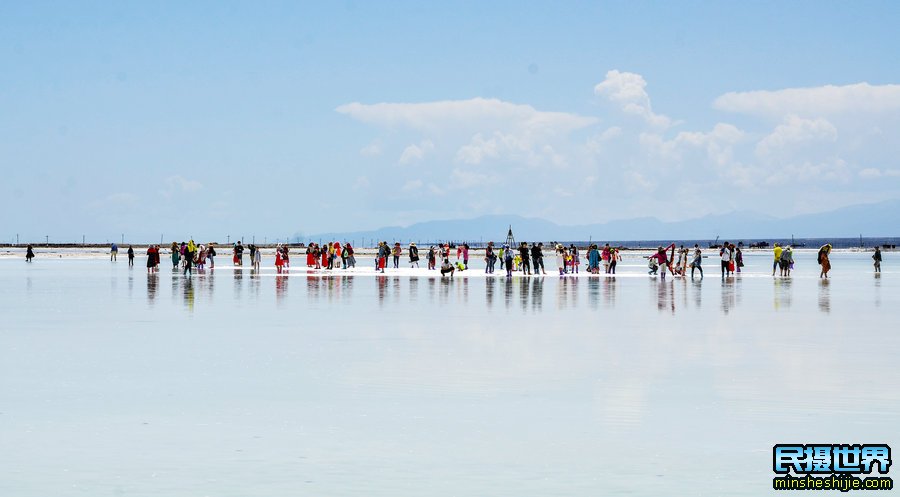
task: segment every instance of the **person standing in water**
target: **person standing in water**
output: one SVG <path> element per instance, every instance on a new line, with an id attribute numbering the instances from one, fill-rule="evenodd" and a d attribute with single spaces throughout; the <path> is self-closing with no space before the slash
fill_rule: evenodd
<path id="1" fill-rule="evenodd" d="M 875 273 L 881 273 L 881 269 L 882 255 L 880 247 L 876 246 L 875 251 L 872 257 L 874 264 Z"/>
<path id="2" fill-rule="evenodd" d="M 26 248 L 26 262 L 28 263 L 32 262 L 32 260 L 35 256 L 32 244 L 28 244 Z"/>
<path id="3" fill-rule="evenodd" d="M 492 274 L 494 271 L 494 266 L 496 258 L 493 248 L 493 242 L 489 241 L 485 249 L 485 260 L 486 264 L 485 273 L 488 274 Z"/>
<path id="4" fill-rule="evenodd" d="M 241 241 L 238 241 L 235 246 L 234 250 L 235 256 L 235 262 L 237 266 L 242 266 L 243 258 L 244 247 Z"/>
<path id="5" fill-rule="evenodd" d="M 191 240 L 186 251 L 184 255 L 184 267 L 183 274 L 190 274 L 192 277 L 192 267 L 194 263 L 194 256 L 196 248 L 193 243 L 193 240 Z"/>
<path id="6" fill-rule="evenodd" d="M 588 270 L 589 274 L 599 274 L 599 269 L 600 253 L 596 245 L 597 244 L 590 244 L 588 248 L 587 256 L 588 262 Z"/>
<path id="7" fill-rule="evenodd" d="M 780 262 L 781 270 L 781 276 L 786 277 L 790 276 L 790 272 L 793 268 L 793 264 L 792 247 L 788 244 L 783 250 L 781 256 Z"/>
<path id="8" fill-rule="evenodd" d="M 402 250 L 399 242 L 395 242 L 391 252 L 393 265 L 393 269 L 399 269 L 399 262 Z"/>
<path id="9" fill-rule="evenodd" d="M 513 261 L 514 256 L 513 251 L 508 244 L 504 244 L 503 247 L 504 261 L 507 274 L 507 277 L 511 277 L 514 268 Z"/>
<path id="10" fill-rule="evenodd" d="M 621 260 L 621 256 L 619 252 L 619 247 L 612 247 L 610 251 L 610 255 L 609 272 L 614 275 L 616 274 L 616 269 L 617 263 Z"/>
<path id="11" fill-rule="evenodd" d="M 776 242 L 773 248 L 774 259 L 773 264 L 772 275 L 775 276 L 775 272 L 777 268 L 781 267 L 781 260 L 783 252 L 783 249 L 780 244 Z"/>
<path id="12" fill-rule="evenodd" d="M 700 248 L 698 244 L 695 244 L 693 258 L 691 264 L 691 277 L 693 280 L 695 269 L 700 271 L 700 278 L 703 279 L 702 260 L 702 253 Z"/>
<path id="13" fill-rule="evenodd" d="M 408 251 L 410 267 L 419 268 L 419 260 L 418 249 L 415 242 L 410 242 L 408 247 Z"/>
<path id="14" fill-rule="evenodd" d="M 436 267 L 436 256 L 437 250 L 435 246 L 431 245 L 427 254 L 427 270 L 434 270 Z"/>
<path id="15" fill-rule="evenodd" d="M 131 267 L 133 267 L 135 254 L 133 247 L 129 245 L 127 253 L 129 265 Z"/>
<path id="16" fill-rule="evenodd" d="M 171 258 L 173 265 L 173 270 L 176 270 L 180 261 L 181 255 L 180 249 L 177 243 L 173 242 L 170 248 L 171 254 Z"/>
<path id="17" fill-rule="evenodd" d="M 730 265 L 733 261 L 733 254 L 730 248 L 730 244 L 727 242 L 725 242 L 720 250 L 720 251 L 722 278 L 724 278 L 729 274 L 730 270 Z"/>
<path id="18" fill-rule="evenodd" d="M 833 247 L 829 244 L 827 244 L 822 246 L 819 250 L 817 260 L 818 258 L 818 263 L 821 267 L 820 278 L 828 278 L 828 273 L 831 269 L 830 258 L 830 253 Z"/>
<path id="19" fill-rule="evenodd" d="M 528 247 L 527 242 L 521 242 L 519 249 L 519 253 L 521 260 L 521 266 L 522 270 L 525 275 L 530 275 L 531 273 L 529 261 L 530 259 L 530 252 Z"/>
<path id="20" fill-rule="evenodd" d="M 155 269 L 156 261 L 154 255 L 155 245 L 150 245 L 147 250 L 146 255 L 147 253 L 147 261 L 146 266 L 149 274 Z M 177 268 L 177 263 L 175 267 Z"/>
<path id="21" fill-rule="evenodd" d="M 546 274 L 543 265 L 541 250 L 541 244 L 538 244 L 532 241 L 531 248 L 532 270 L 535 275 L 542 274 L 540 273 Z"/>
<path id="22" fill-rule="evenodd" d="M 117 256 L 118 248 L 117 244 L 114 241 L 111 245 L 110 251 L 111 261 L 117 261 Z"/>
<path id="23" fill-rule="evenodd" d="M 211 242 L 207 244 L 208 249 L 207 250 L 207 256 L 209 260 L 210 264 L 210 269 L 214 269 L 214 258 L 216 254 L 213 244 Z"/>

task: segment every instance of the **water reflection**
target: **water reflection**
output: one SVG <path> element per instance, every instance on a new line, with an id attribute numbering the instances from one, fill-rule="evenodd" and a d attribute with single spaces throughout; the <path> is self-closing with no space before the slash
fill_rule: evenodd
<path id="1" fill-rule="evenodd" d="M 674 285 L 673 278 L 667 280 L 663 278 L 652 280 L 656 286 L 657 308 L 659 312 L 670 311 L 673 315 L 675 312 Z"/>
<path id="2" fill-rule="evenodd" d="M 154 272 L 147 274 L 147 297 L 149 305 L 153 305 L 157 296 L 158 290 L 158 274 Z"/>
<path id="3" fill-rule="evenodd" d="M 260 290 L 261 282 L 261 278 L 260 271 L 254 268 L 250 268 L 249 289 L 252 296 L 255 300 L 259 299 Z"/>
<path id="4" fill-rule="evenodd" d="M 721 282 L 722 287 L 721 292 L 721 310 L 726 315 L 737 306 L 740 300 L 740 296 L 741 278 L 730 276 L 722 279 Z"/>
<path id="5" fill-rule="evenodd" d="M 882 284 L 881 279 L 881 273 L 874 273 L 875 283 L 875 307 L 881 307 L 881 288 Z"/>
<path id="6" fill-rule="evenodd" d="M 599 305 L 599 301 L 601 297 L 600 286 L 600 279 L 592 277 L 588 279 L 587 287 L 588 289 L 588 301 L 589 305 L 592 310 L 597 310 Z"/>
<path id="7" fill-rule="evenodd" d="M 570 307 L 576 307 L 578 294 L 577 289 L 580 278 L 574 278 L 564 277 L 560 279 L 557 294 L 557 309 L 564 309 Z"/>
<path id="8" fill-rule="evenodd" d="M 235 267 L 233 272 L 234 284 L 234 293 L 236 299 L 240 299 L 242 295 L 243 291 L 243 267 Z"/>
<path id="9" fill-rule="evenodd" d="M 419 278 L 417 277 L 410 277 L 409 280 L 409 289 L 408 293 L 410 302 L 415 302 L 418 300 L 418 296 Z"/>
<path id="10" fill-rule="evenodd" d="M 542 311 L 543 295 L 543 288 L 545 280 L 544 278 L 535 278 L 531 280 L 531 306 L 532 310 L 537 311 Z"/>
<path id="11" fill-rule="evenodd" d="M 774 285 L 773 300 L 773 306 L 775 310 L 779 310 L 783 307 L 785 309 L 790 309 L 792 302 L 792 280 L 789 278 L 775 278 L 773 281 Z"/>
<path id="12" fill-rule="evenodd" d="M 183 282 L 183 288 L 182 292 L 183 300 L 185 305 L 189 311 L 193 311 L 194 308 L 195 298 L 193 280 L 190 276 L 185 278 L 181 278 Z"/>
<path id="13" fill-rule="evenodd" d="M 616 301 L 616 290 L 617 282 L 616 277 L 605 277 L 603 281 L 603 286 L 604 306 L 607 308 L 611 308 L 615 307 Z"/>
<path id="14" fill-rule="evenodd" d="M 489 309 L 492 308 L 493 304 L 496 282 L 496 278 L 486 278 L 485 283 L 485 298 L 486 304 Z"/>
<path id="15" fill-rule="evenodd" d="M 276 304 L 281 305 L 284 303 L 284 299 L 287 293 L 288 288 L 289 276 L 283 273 L 275 275 L 275 290 Z"/>
<path id="16" fill-rule="evenodd" d="M 691 279 L 691 292 L 693 297 L 694 305 L 695 309 L 699 310 L 702 306 L 702 291 L 703 277 L 698 279 Z"/>
<path id="17" fill-rule="evenodd" d="M 819 280 L 819 289 L 818 302 L 819 310 L 827 313 L 831 311 L 830 286 L 830 279 L 824 278 Z"/>

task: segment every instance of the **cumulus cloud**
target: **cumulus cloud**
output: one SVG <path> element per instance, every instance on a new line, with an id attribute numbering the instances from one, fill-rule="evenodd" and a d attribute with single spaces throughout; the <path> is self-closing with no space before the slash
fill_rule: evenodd
<path id="1" fill-rule="evenodd" d="M 407 180 L 401 188 L 401 191 L 408 192 L 419 190 L 424 185 L 423 181 L 417 179 L 415 180 Z"/>
<path id="2" fill-rule="evenodd" d="M 424 158 L 426 154 L 434 149 L 434 143 L 430 140 L 424 140 L 417 144 L 413 144 L 406 147 L 403 151 L 399 159 L 399 164 L 408 164 L 420 161 Z"/>
<path id="3" fill-rule="evenodd" d="M 383 153 L 381 141 L 379 140 L 375 140 L 361 149 L 360 150 L 360 155 L 368 157 L 374 157 L 379 156 Z"/>
<path id="4" fill-rule="evenodd" d="M 180 175 L 173 175 L 165 179 L 165 188 L 159 192 L 164 197 L 169 198 L 178 193 L 190 193 L 195 192 L 203 188 L 203 184 L 198 181 L 185 178 Z"/>
<path id="5" fill-rule="evenodd" d="M 646 90 L 647 83 L 640 74 L 612 70 L 607 72 L 606 77 L 603 81 L 595 86 L 594 91 L 596 95 L 602 96 L 620 107 L 623 112 L 641 117 L 651 125 L 664 128 L 672 125 L 672 120 L 667 116 L 653 112 L 649 95 Z"/>
<path id="6" fill-rule="evenodd" d="M 756 147 L 756 154 L 762 156 L 768 156 L 792 146 L 824 141 L 832 142 L 837 140 L 838 134 L 836 127 L 830 122 L 822 118 L 810 119 L 801 118 L 795 115 L 790 115 L 769 134 L 760 140 Z"/>
<path id="7" fill-rule="evenodd" d="M 900 108 L 900 85 L 893 84 L 883 85 L 873 85 L 866 82 L 841 86 L 828 85 L 816 87 L 798 88 L 791 88 L 773 91 L 730 92 L 720 96 L 714 102 L 714 108 L 725 111 L 768 117 L 779 117 L 791 114 L 805 116 L 821 116 L 837 114 L 864 113 L 876 114 L 897 112 Z"/>
<path id="8" fill-rule="evenodd" d="M 449 196 L 466 200 L 456 205 L 474 215 L 489 205 L 501 205 L 525 198 L 534 200 L 522 214 L 554 217 L 559 222 L 570 218 L 556 198 L 566 197 L 576 204 L 595 202 L 598 198 L 615 204 L 617 218 L 672 213 L 670 219 L 685 217 L 676 213 L 689 210 L 694 217 L 721 210 L 723 206 L 754 202 L 762 195 L 784 194 L 793 198 L 812 198 L 812 191 L 828 191 L 839 204 L 839 196 L 859 198 L 866 189 L 900 190 L 900 173 L 892 141 L 884 139 L 897 133 L 897 113 L 889 114 L 882 109 L 897 108 L 894 99 L 895 85 L 875 87 L 866 84 L 832 87 L 724 94 L 714 102 L 715 109 L 745 113 L 766 119 L 742 119 L 741 127 L 724 121 L 703 129 L 690 129 L 682 122 L 653 111 L 647 83 L 642 75 L 612 70 L 593 92 L 618 108 L 600 128 L 598 118 L 570 113 L 538 110 L 531 106 L 483 98 L 416 103 L 346 104 L 336 111 L 384 131 L 374 144 L 387 140 L 400 144 L 399 164 L 416 164 L 416 178 L 398 181 L 388 175 L 370 174 L 371 191 L 393 192 L 396 197 Z M 842 104 L 832 102 L 817 116 L 818 100 L 843 99 Z M 877 111 L 879 116 L 847 117 L 851 111 Z M 778 207 L 777 215 L 788 215 L 778 203 L 763 203 L 761 208 Z"/>

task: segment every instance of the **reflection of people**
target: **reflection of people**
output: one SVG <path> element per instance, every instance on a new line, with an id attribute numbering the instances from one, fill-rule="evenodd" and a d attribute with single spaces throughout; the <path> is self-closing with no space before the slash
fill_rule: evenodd
<path id="1" fill-rule="evenodd" d="M 819 250 L 818 255 L 818 262 L 821 267 L 820 278 L 828 278 L 828 273 L 831 269 L 830 258 L 829 258 L 832 247 L 830 244 L 827 244 L 822 246 Z"/>

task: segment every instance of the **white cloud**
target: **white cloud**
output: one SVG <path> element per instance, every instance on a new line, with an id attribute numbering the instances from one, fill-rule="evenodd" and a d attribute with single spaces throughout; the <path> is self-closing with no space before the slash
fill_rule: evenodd
<path id="1" fill-rule="evenodd" d="M 368 157 L 374 157 L 379 156 L 383 153 L 381 141 L 379 140 L 374 140 L 360 150 L 360 155 Z"/>
<path id="2" fill-rule="evenodd" d="M 367 189 L 370 185 L 369 179 L 365 176 L 359 176 L 355 179 L 351 188 L 354 190 L 358 190 Z"/>
<path id="3" fill-rule="evenodd" d="M 703 215 L 721 210 L 722 205 L 736 206 L 782 195 L 793 200 L 792 209 L 826 191 L 833 203 L 850 203 L 870 192 L 886 197 L 900 189 L 899 149 L 887 137 L 897 135 L 898 114 L 873 116 L 809 115 L 803 112 L 782 113 L 784 109 L 802 110 L 789 90 L 724 95 L 715 106 L 737 111 L 741 96 L 765 97 L 757 103 L 771 109 L 756 113 L 768 119 L 743 119 L 741 128 L 723 121 L 705 129 L 671 129 L 679 120 L 653 112 L 645 78 L 638 74 L 613 71 L 593 91 L 619 108 L 600 128 L 596 118 L 563 112 L 539 111 L 530 106 L 483 98 L 417 103 L 347 104 L 336 111 L 385 130 L 373 144 L 386 140 L 407 145 L 398 159 L 403 165 L 427 161 L 428 167 L 416 167 L 415 180 L 407 176 L 400 181 L 382 174 L 370 175 L 371 190 L 413 199 L 421 194 L 465 198 L 465 202 L 454 203 L 453 215 L 476 214 L 525 198 L 532 199 L 520 213 L 568 221 L 569 213 L 553 200 L 566 197 L 576 204 L 602 198 L 616 204 L 615 217 L 662 215 L 672 219 Z M 779 209 L 769 214 L 789 215 L 782 203 L 754 203 L 760 210 Z M 447 212 L 436 205 L 428 212 Z M 380 160 L 390 164 L 389 156 Z"/>
<path id="4" fill-rule="evenodd" d="M 547 112 L 539 111 L 529 105 L 515 104 L 495 99 L 474 98 L 467 100 L 453 100 L 418 103 L 382 103 L 372 104 L 352 103 L 339 106 L 336 111 L 365 123 L 391 128 L 403 127 L 424 131 L 453 127 L 465 129 L 494 128 L 512 125 L 533 130 L 543 129 L 563 133 L 587 127 L 597 122 L 596 118 L 561 112 Z"/>
<path id="5" fill-rule="evenodd" d="M 451 187 L 455 189 L 469 189 L 488 186 L 498 183 L 498 178 L 492 174 L 487 174 L 479 172 L 456 168 L 451 172 L 450 183 Z"/>
<path id="6" fill-rule="evenodd" d="M 185 178 L 180 175 L 173 175 L 166 178 L 165 182 L 166 188 L 158 192 L 164 197 L 169 198 L 178 193 L 190 193 L 195 192 L 203 188 L 203 185 L 198 181 Z"/>
<path id="7" fill-rule="evenodd" d="M 867 179 L 874 179 L 884 177 L 900 177 L 900 169 L 886 169 L 882 170 L 877 168 L 873 168 L 865 168 L 859 171 L 858 175 L 862 178 Z"/>
<path id="8" fill-rule="evenodd" d="M 435 149 L 432 140 L 424 140 L 417 144 L 413 144 L 406 147 L 399 158 L 399 164 L 407 164 L 420 161 L 425 158 L 425 154 Z"/>
<path id="9" fill-rule="evenodd" d="M 805 144 L 812 142 L 833 142 L 837 140 L 838 134 L 836 127 L 831 123 L 823 118 L 809 119 L 804 119 L 791 114 L 768 135 L 759 141 L 756 147 L 756 154 L 764 157 L 793 146 Z"/>
<path id="10" fill-rule="evenodd" d="M 893 84 L 885 85 L 872 85 L 864 82 L 855 84 L 840 86 L 829 85 L 816 87 L 792 88 L 770 91 L 731 92 L 718 97 L 714 102 L 714 107 L 720 110 L 767 117 L 778 117 L 794 114 L 804 116 L 819 116 L 837 114 L 864 113 L 876 114 L 897 112 L 900 108 L 900 85 Z"/>
<path id="11" fill-rule="evenodd" d="M 603 96 L 620 107 L 623 112 L 641 117 L 653 126 L 665 128 L 672 125 L 672 120 L 667 116 L 653 113 L 649 95 L 645 89 L 648 84 L 640 74 L 612 70 L 607 72 L 605 80 L 594 87 L 595 94 Z"/>
<path id="12" fill-rule="evenodd" d="M 417 179 L 415 180 L 407 180 L 401 188 L 401 191 L 408 192 L 419 190 L 424 185 L 423 181 Z"/>

